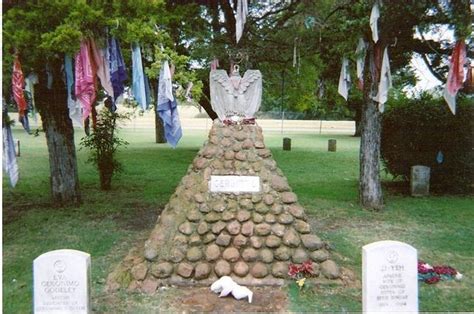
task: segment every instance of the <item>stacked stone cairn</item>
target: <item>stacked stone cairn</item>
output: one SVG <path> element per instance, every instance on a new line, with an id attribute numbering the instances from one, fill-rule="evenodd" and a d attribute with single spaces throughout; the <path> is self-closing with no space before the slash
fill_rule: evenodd
<path id="1" fill-rule="evenodd" d="M 209 134 L 209 138 L 197 155 L 160 216 L 154 229 L 143 247 L 132 249 L 127 256 L 109 276 L 108 287 L 114 289 L 122 287 L 152 293 L 161 285 L 208 285 L 226 274 L 242 285 L 283 285 L 288 276 L 288 266 L 292 263 L 299 264 L 312 259 L 317 281 L 324 282 L 336 280 L 340 277 L 340 269 L 330 258 L 327 246 L 320 238 L 312 233 L 303 208 L 298 202 L 296 194 L 292 192 L 287 180 L 273 158 L 270 150 L 265 147 L 262 131 L 258 125 L 225 125 L 215 120 Z M 211 175 L 260 176 L 261 187 L 260 193 L 218 193 L 209 191 L 209 182 Z"/>

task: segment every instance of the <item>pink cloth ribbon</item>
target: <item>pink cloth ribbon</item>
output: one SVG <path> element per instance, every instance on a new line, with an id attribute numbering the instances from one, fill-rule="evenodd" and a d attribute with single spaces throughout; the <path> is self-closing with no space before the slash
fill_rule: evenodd
<path id="1" fill-rule="evenodd" d="M 87 119 L 91 113 L 92 109 L 92 105 L 95 101 L 96 97 L 96 68 L 92 61 L 93 60 L 91 55 L 90 44 L 88 40 L 83 40 L 80 47 L 80 51 L 75 58 L 75 94 L 77 99 L 81 102 L 83 110 L 83 120 Z"/>

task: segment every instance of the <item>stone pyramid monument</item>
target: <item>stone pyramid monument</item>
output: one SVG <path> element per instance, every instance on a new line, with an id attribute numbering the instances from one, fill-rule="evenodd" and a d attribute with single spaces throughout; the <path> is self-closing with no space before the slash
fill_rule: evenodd
<path id="1" fill-rule="evenodd" d="M 338 267 L 330 259 L 325 243 L 317 236 L 312 233 L 302 206 L 298 204 L 297 195 L 293 193 L 286 179 L 273 158 L 270 150 L 265 147 L 262 131 L 258 125 L 226 125 L 216 119 L 210 132 L 208 141 L 199 152 L 160 216 L 144 247 L 133 249 L 109 277 L 109 282 L 112 286 L 153 291 L 160 285 L 209 285 L 221 276 L 230 275 L 241 285 L 282 285 L 287 277 L 289 263 L 300 263 L 312 259 L 314 268 L 321 278 L 334 279 L 339 277 Z M 245 189 L 249 187 L 260 192 L 224 192 L 231 190 Z M 257 184 L 247 180 L 238 181 L 239 177 L 246 179 L 257 178 Z M 215 188 L 223 192 L 212 192 Z M 225 179 L 234 176 L 232 180 Z"/>
<path id="2" fill-rule="evenodd" d="M 303 208 L 298 202 L 297 195 L 293 193 L 285 177 L 272 157 L 272 153 L 265 145 L 261 127 L 256 124 L 254 119 L 229 119 L 222 117 L 214 121 L 208 139 L 191 164 L 159 218 L 156 225 L 143 247 L 134 248 L 108 277 L 108 289 L 125 288 L 153 292 L 161 285 L 209 285 L 221 276 L 228 275 L 241 285 L 283 285 L 288 276 L 288 267 L 291 263 L 300 264 L 308 260 L 313 261 L 313 267 L 321 282 L 336 279 L 340 276 L 339 267 L 331 260 L 325 244 L 320 238 L 312 233 Z"/>

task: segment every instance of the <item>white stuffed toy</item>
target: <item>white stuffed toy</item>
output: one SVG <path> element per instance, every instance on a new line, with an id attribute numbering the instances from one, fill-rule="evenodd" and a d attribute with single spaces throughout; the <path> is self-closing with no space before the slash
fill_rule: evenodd
<path id="1" fill-rule="evenodd" d="M 232 278 L 228 276 L 223 276 L 212 284 L 210 288 L 214 293 L 220 293 L 219 297 L 223 297 L 232 294 L 235 298 L 239 300 L 248 297 L 248 302 L 250 303 L 252 302 L 253 292 L 248 289 L 247 287 L 241 286 L 235 282 L 234 282 Z"/>

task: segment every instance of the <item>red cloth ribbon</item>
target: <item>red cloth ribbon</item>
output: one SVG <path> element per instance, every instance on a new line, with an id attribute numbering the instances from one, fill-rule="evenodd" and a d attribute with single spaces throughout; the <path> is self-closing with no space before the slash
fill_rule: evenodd
<path id="1" fill-rule="evenodd" d="M 15 55 L 13 67 L 12 84 L 13 96 L 18 108 L 19 117 L 21 118 L 24 116 L 27 109 L 27 104 L 24 96 L 23 89 L 25 85 L 24 77 L 18 55 Z"/>

